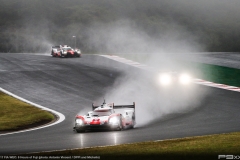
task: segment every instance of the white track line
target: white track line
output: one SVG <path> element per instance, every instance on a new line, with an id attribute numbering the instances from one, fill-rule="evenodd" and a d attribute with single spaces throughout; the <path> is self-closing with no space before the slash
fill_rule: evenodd
<path id="1" fill-rule="evenodd" d="M 112 55 L 100 55 L 102 56 L 106 58 L 107 58 L 123 63 L 139 68 L 146 70 L 154 70 L 154 68 L 148 66 L 143 64 L 137 63 L 139 62 L 134 62 L 134 61 L 123 58 L 118 56 Z M 240 92 L 240 88 L 239 87 L 224 85 L 226 84 L 221 84 L 215 83 L 208 81 L 200 79 L 194 79 L 194 83 L 208 86 L 212 87 L 219 88 L 232 91 Z"/>
<path id="2" fill-rule="evenodd" d="M 65 120 L 65 116 L 61 113 L 48 108 L 42 106 L 35 103 L 29 101 L 14 94 L 0 87 L 0 91 L 1 91 L 9 95 L 22 101 L 32 105 L 34 106 L 50 112 L 54 114 L 58 117 L 58 120 L 54 122 L 47 125 L 42 125 L 44 126 L 37 127 L 30 129 L 23 130 L 19 131 L 6 133 L 2 134 L 0 134 L 0 136 L 13 134 L 25 132 L 31 131 L 44 128 L 52 126 L 57 124 L 60 123 Z"/>

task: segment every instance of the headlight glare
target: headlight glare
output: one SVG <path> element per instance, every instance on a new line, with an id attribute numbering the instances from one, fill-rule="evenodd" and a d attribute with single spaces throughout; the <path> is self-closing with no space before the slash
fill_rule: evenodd
<path id="1" fill-rule="evenodd" d="M 110 117 L 109 123 L 112 124 L 118 124 L 119 120 L 117 117 L 112 117 L 111 119 Z"/>
<path id="2" fill-rule="evenodd" d="M 172 82 L 172 78 L 171 75 L 167 74 L 163 74 L 159 76 L 159 78 L 160 84 L 164 85 L 168 85 Z"/>
<path id="3" fill-rule="evenodd" d="M 81 119 L 76 119 L 76 123 L 79 125 L 83 125 L 83 120 Z"/>
<path id="4" fill-rule="evenodd" d="M 180 83 L 186 85 L 184 84 L 189 84 L 191 81 L 191 77 L 187 74 L 184 74 L 180 75 L 179 79 Z"/>

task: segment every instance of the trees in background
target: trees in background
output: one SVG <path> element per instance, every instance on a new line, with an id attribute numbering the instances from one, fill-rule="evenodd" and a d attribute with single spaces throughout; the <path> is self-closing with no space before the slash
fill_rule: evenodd
<path id="1" fill-rule="evenodd" d="M 177 1 L 169 2 L 165 0 L 159 1 L 148 1 L 142 0 L 136 1 L 124 0 L 120 1 L 116 0 L 103 0 L 99 1 L 85 0 L 73 0 L 69 1 L 65 0 L 0 0 L 0 52 L 49 52 L 51 45 L 66 44 L 73 46 L 75 40 L 72 36 L 76 36 L 76 42 L 78 47 L 85 52 L 111 52 L 109 45 L 113 45 L 114 40 L 117 49 L 120 40 L 128 42 L 123 44 L 122 49 L 130 43 L 137 42 L 142 37 L 158 41 L 160 39 L 167 39 L 172 36 L 180 42 L 189 39 L 189 41 L 195 40 L 204 47 L 203 51 L 226 52 L 240 52 L 240 26 L 238 14 L 232 11 L 228 12 L 225 10 L 216 10 L 220 5 L 211 4 L 213 8 L 206 6 L 194 11 L 194 5 L 190 3 L 181 4 Z M 133 39 L 133 35 L 137 37 L 132 41 L 127 41 L 129 39 Z M 115 26 L 115 30 L 110 28 Z"/>

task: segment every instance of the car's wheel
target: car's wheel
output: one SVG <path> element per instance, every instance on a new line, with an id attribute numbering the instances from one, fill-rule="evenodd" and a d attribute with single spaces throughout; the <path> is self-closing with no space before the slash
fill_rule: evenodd
<path id="1" fill-rule="evenodd" d="M 133 129 L 134 127 L 134 125 L 132 125 L 131 124 L 130 129 Z"/>
<path id="2" fill-rule="evenodd" d="M 74 57 L 78 57 L 79 59 L 80 56 L 81 55 L 75 52 L 74 55 Z"/>
<path id="3" fill-rule="evenodd" d="M 73 126 L 73 131 L 78 132 L 76 133 L 80 133 L 85 132 L 85 128 L 81 127 L 77 127 L 76 123 L 74 128 Z"/>
<path id="4" fill-rule="evenodd" d="M 53 57 L 57 56 L 53 53 L 55 52 L 51 52 L 52 57 Z"/>
<path id="5" fill-rule="evenodd" d="M 74 127 L 74 129 L 77 133 L 81 133 L 85 132 L 85 129 L 81 128 Z"/>
<path id="6" fill-rule="evenodd" d="M 122 114 L 119 118 L 119 122 L 118 129 L 119 131 L 123 130 L 123 125 L 122 118 Z"/>
<path id="7" fill-rule="evenodd" d="M 85 130 L 81 130 L 77 129 L 76 130 L 77 133 L 81 133 L 85 132 Z"/>
<path id="8" fill-rule="evenodd" d="M 134 128 L 135 122 L 135 117 L 133 115 L 132 120 L 132 124 L 130 128 L 132 128 L 130 129 Z"/>

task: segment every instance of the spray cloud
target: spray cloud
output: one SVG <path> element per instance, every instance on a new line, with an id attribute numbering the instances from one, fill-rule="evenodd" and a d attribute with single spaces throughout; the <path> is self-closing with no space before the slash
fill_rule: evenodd
<path id="1" fill-rule="evenodd" d="M 175 58 L 176 54 L 179 56 L 184 57 L 186 53 L 201 51 L 203 47 L 198 43 L 197 38 L 189 33 L 180 25 L 170 22 L 169 24 L 169 28 L 162 33 L 157 33 L 153 36 L 151 36 L 134 23 L 129 20 L 121 20 L 111 24 L 112 25 L 96 24 L 90 31 L 92 39 L 88 42 L 93 46 L 103 50 L 108 50 L 108 52 L 122 56 L 122 54 L 138 59 L 142 57 L 148 65 L 155 67 L 157 71 L 159 70 L 172 71 L 171 69 L 180 67 L 182 64 L 176 61 Z M 134 100 L 136 103 L 136 113 L 138 126 L 145 125 L 157 120 L 168 114 L 185 112 L 195 108 L 199 105 L 203 98 L 204 93 L 202 93 L 193 86 L 182 89 L 175 88 L 167 89 L 162 88 L 155 83 L 158 72 L 146 72 L 133 70 L 126 70 L 124 76 L 117 79 L 114 85 L 106 93 L 105 97 L 107 100 L 116 104 L 131 104 Z"/>

